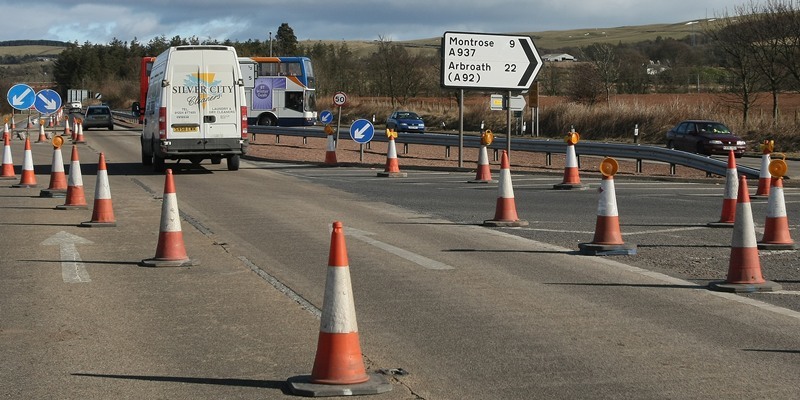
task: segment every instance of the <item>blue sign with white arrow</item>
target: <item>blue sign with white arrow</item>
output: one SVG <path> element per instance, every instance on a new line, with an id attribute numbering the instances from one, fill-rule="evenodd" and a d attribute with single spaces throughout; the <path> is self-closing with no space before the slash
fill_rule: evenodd
<path id="1" fill-rule="evenodd" d="M 33 106 L 36 94 L 34 90 L 27 84 L 16 84 L 9 89 L 7 96 L 8 103 L 14 108 L 18 110 L 26 110 Z"/>
<path id="2" fill-rule="evenodd" d="M 374 128 L 373 124 L 369 121 L 365 119 L 358 119 L 351 124 L 350 130 L 350 134 L 352 139 L 356 142 L 361 144 L 368 143 L 373 138 L 374 134 Z"/>
<path id="3" fill-rule="evenodd" d="M 61 99 L 60 95 L 56 92 L 50 89 L 43 89 L 37 93 L 34 103 L 36 110 L 43 114 L 50 114 L 56 112 L 61 106 Z"/>
<path id="4" fill-rule="evenodd" d="M 324 124 L 326 124 L 331 123 L 333 119 L 333 115 L 331 111 L 327 110 L 324 110 L 319 114 L 320 122 Z"/>

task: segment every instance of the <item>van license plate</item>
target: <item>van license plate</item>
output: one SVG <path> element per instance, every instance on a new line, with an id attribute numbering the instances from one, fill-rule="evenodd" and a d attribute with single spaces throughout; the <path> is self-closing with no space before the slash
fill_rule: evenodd
<path id="1" fill-rule="evenodd" d="M 198 131 L 198 127 L 196 126 L 175 126 L 177 127 L 173 127 L 173 131 L 176 132 L 194 132 Z"/>

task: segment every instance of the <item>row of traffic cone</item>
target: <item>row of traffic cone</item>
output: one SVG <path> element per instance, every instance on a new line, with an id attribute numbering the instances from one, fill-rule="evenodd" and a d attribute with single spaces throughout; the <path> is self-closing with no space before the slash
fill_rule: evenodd
<path id="1" fill-rule="evenodd" d="M 77 146 L 73 146 L 68 180 L 65 176 L 60 146 L 63 140 L 58 136 L 54 140 L 54 149 L 49 187 L 40 192 L 40 197 L 65 197 L 65 203 L 55 207 L 59 209 L 88 209 L 84 192 L 80 164 Z M 93 212 L 91 220 L 80 224 L 84 226 L 115 226 L 115 222 L 104 154 L 100 153 L 99 159 Z M 38 186 L 34 170 L 30 139 L 26 137 L 22 172 L 20 182 L 11 186 L 18 188 L 34 188 Z M 4 147 L 3 178 L 14 177 L 13 164 L 6 164 L 5 160 L 10 158 L 10 147 L 8 135 L 4 135 Z"/>

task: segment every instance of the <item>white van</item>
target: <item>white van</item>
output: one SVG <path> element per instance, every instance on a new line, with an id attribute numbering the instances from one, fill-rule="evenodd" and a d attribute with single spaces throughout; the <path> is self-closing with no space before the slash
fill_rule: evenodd
<path id="1" fill-rule="evenodd" d="M 226 157 L 228 170 L 239 170 L 240 156 L 246 153 L 248 144 L 247 125 L 247 111 L 242 79 L 236 52 L 233 47 L 209 45 L 190 45 L 169 48 L 156 58 L 150 74 L 141 140 L 142 164 L 152 166 L 156 172 L 164 172 L 166 159 L 191 161 L 195 165 L 207 158 L 214 164 L 219 164 Z"/>

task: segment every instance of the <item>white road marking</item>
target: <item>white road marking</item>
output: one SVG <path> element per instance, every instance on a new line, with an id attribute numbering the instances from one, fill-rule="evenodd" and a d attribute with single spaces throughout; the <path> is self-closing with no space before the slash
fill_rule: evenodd
<path id="1" fill-rule="evenodd" d="M 454 269 L 454 267 L 448 265 L 425 257 L 401 248 L 385 243 L 381 242 L 370 237 L 370 236 L 375 234 L 353 228 L 345 227 L 345 235 L 349 236 L 398 256 L 428 269 L 439 270 L 445 270 Z"/>
<path id="2" fill-rule="evenodd" d="M 62 231 L 41 242 L 41 245 L 49 246 L 56 245 L 60 246 L 60 256 L 62 268 L 62 278 L 65 283 L 87 283 L 91 281 L 88 273 L 77 249 L 75 244 L 93 244 L 93 242 L 78 236 Z"/>

